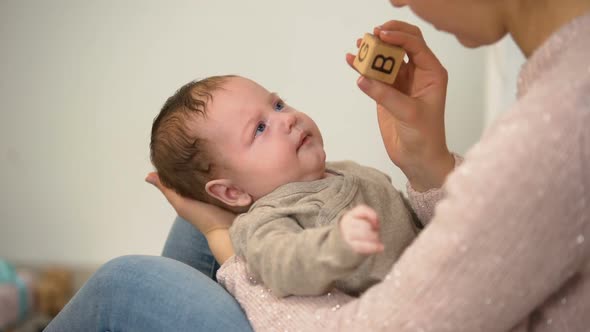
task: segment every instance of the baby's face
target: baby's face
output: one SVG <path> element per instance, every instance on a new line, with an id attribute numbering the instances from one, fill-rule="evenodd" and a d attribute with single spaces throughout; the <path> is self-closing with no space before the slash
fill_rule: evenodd
<path id="1" fill-rule="evenodd" d="M 240 77 L 231 78 L 218 90 L 213 93 L 213 98 L 208 104 L 207 118 L 199 125 L 201 132 L 213 146 L 218 162 L 222 167 L 220 176 L 232 180 L 235 185 L 252 196 L 254 200 L 269 193 L 281 185 L 291 182 L 316 180 L 324 177 L 326 157 L 321 134 L 315 122 L 305 114 L 297 111 L 286 104 L 275 94 L 268 91 L 253 81 Z"/>

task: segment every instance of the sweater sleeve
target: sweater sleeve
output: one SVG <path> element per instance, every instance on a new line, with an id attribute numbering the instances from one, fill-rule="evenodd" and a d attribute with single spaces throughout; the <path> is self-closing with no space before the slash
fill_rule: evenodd
<path id="1" fill-rule="evenodd" d="M 425 192 L 419 192 L 413 189 L 409 182 L 406 185 L 408 196 L 409 205 L 414 212 L 421 223 L 424 226 L 430 222 L 434 214 L 435 207 L 440 200 L 444 197 L 444 188 L 437 188 L 431 189 Z M 453 154 L 455 162 L 455 169 L 463 162 L 463 158 L 457 154 Z"/>
<path id="2" fill-rule="evenodd" d="M 238 231 L 244 239 L 235 252 L 245 258 L 249 272 L 256 278 L 262 281 L 272 291 L 275 296 L 282 297 L 290 295 L 318 295 L 326 293 L 332 288 L 334 281 L 347 275 L 362 263 L 365 257 L 352 251 L 343 239 L 340 230 L 339 223 L 315 228 L 304 229 L 293 219 L 288 217 L 268 218 L 272 214 L 263 207 L 249 215 L 248 220 L 239 220 L 244 225 L 249 224 L 240 230 L 236 228 L 232 237 L 237 236 Z"/>
<path id="3" fill-rule="evenodd" d="M 437 206 L 434 218 L 394 266 L 387 279 L 367 291 L 360 299 L 343 307 L 334 330 L 345 331 L 506 331 L 523 321 L 537 308 L 575 276 L 583 278 L 583 268 L 588 265 L 590 228 L 588 224 L 587 188 L 584 184 L 588 174 L 584 166 L 582 138 L 589 125 L 587 113 L 564 109 L 562 103 L 565 98 L 544 98 L 526 108 L 512 110 L 467 154 L 464 162 L 449 177 L 445 186 L 447 195 Z M 553 96 L 554 90 L 539 91 L 544 96 Z M 539 114 L 542 110 L 560 110 L 552 113 Z"/>

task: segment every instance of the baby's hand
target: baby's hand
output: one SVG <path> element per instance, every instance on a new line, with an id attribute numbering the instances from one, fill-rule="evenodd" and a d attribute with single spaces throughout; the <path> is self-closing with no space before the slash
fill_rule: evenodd
<path id="1" fill-rule="evenodd" d="M 340 222 L 340 229 L 345 242 L 350 245 L 354 252 L 367 255 L 378 253 L 384 251 L 384 246 L 381 242 L 379 236 L 379 222 L 376 212 L 371 208 L 365 205 L 359 205 L 344 214 Z"/>

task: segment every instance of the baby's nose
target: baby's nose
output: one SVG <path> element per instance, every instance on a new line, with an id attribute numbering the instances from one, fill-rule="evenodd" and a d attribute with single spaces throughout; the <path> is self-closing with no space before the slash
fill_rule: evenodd
<path id="1" fill-rule="evenodd" d="M 296 124 L 297 120 L 295 114 L 291 113 L 281 113 L 280 115 L 282 119 L 282 121 L 281 121 L 285 129 L 290 132 L 293 126 Z"/>

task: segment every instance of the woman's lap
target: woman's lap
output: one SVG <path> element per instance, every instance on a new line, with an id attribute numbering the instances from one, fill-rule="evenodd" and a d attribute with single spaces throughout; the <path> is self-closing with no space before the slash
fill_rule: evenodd
<path id="1" fill-rule="evenodd" d="M 186 228 L 183 220 L 176 219 L 163 253 L 173 258 L 154 256 L 125 256 L 114 259 L 102 266 L 82 288 L 46 329 L 46 331 L 228 331 L 252 331 L 247 318 L 234 298 L 209 277 L 216 269 L 208 258 L 210 254 L 208 247 L 203 247 L 204 238 L 200 238 L 190 229 Z M 178 237 L 183 235 L 190 235 L 183 239 Z M 178 238 L 180 245 L 174 242 Z"/>
<path id="2" fill-rule="evenodd" d="M 171 258 L 184 263 L 200 271 L 216 281 L 216 273 L 219 267 L 208 246 L 207 241 L 203 234 L 188 222 L 178 216 L 172 226 L 162 252 L 162 256 Z"/>

